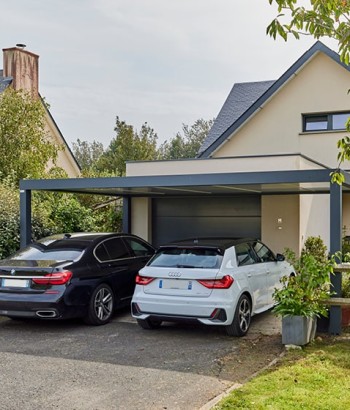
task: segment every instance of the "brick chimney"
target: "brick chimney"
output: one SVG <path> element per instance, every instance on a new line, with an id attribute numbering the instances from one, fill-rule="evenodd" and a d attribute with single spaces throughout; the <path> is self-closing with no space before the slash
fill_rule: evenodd
<path id="1" fill-rule="evenodd" d="M 38 62 L 39 56 L 25 50 L 23 45 L 22 47 L 16 47 L 3 49 L 3 77 L 12 77 L 13 79 L 12 85 L 15 90 L 23 89 L 29 91 L 34 98 L 38 98 L 39 94 L 38 87 Z"/>

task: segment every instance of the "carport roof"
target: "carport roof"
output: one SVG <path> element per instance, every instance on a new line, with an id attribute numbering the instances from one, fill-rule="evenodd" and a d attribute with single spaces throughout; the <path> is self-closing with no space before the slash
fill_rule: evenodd
<path id="1" fill-rule="evenodd" d="M 296 193 L 303 194 L 328 193 L 330 189 L 330 169 L 313 169 L 307 170 L 270 171 L 260 172 L 243 172 L 207 174 L 167 175 L 92 178 L 34 180 L 20 180 L 20 191 L 40 190 L 62 192 L 131 197 L 129 196 L 147 197 L 215 195 L 229 195 L 241 193 L 250 194 L 289 194 Z M 343 191 L 350 191 L 350 173 L 342 171 L 345 177 L 345 182 L 343 186 Z"/>

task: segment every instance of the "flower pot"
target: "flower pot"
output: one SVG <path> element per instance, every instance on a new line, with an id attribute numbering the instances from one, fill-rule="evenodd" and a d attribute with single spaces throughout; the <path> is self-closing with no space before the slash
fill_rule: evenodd
<path id="1" fill-rule="evenodd" d="M 286 316 L 282 318 L 282 344 L 287 345 L 289 344 L 302 346 L 307 344 L 314 339 L 316 331 L 316 318 L 307 317 L 301 316 Z"/>
<path id="2" fill-rule="evenodd" d="M 345 326 L 350 326 L 350 306 L 342 306 L 342 326 L 347 327 Z"/>

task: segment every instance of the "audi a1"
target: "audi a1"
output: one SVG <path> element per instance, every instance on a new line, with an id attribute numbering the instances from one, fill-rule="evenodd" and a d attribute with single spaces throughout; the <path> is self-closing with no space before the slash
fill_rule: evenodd
<path id="1" fill-rule="evenodd" d="M 102 325 L 109 322 L 116 308 L 130 305 L 135 285 L 135 278 L 138 272 L 156 251 L 151 245 L 135 235 L 112 233 L 77 233 L 56 235 L 44 238 L 27 246 L 8 258 L 0 261 L 0 315 L 14 319 L 33 318 L 51 320 L 81 317 L 90 325 Z"/>
<path id="2" fill-rule="evenodd" d="M 193 320 L 208 325 L 224 327 L 229 336 L 244 336 L 248 331 L 253 316 L 274 306 L 273 295 L 274 289 L 281 287 L 280 278 L 294 274 L 294 269 L 281 254 L 274 254 L 263 242 L 253 239 L 204 238 L 181 241 L 160 247 L 152 258 L 136 277 L 136 285 L 132 301 L 132 315 L 143 329 L 158 329 L 163 322 L 172 322 Z"/>

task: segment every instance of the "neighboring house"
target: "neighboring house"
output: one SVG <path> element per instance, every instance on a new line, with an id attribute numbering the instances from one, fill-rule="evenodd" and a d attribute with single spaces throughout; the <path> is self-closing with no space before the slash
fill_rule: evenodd
<path id="1" fill-rule="evenodd" d="M 39 91 L 38 62 L 39 56 L 27 51 L 20 47 L 3 49 L 3 70 L 0 70 L 0 94 L 8 87 L 12 86 L 16 90 L 24 89 L 30 92 L 34 98 L 41 98 Z M 59 151 L 56 165 L 64 169 L 67 173 L 69 177 L 78 177 L 80 174 L 80 168 L 74 156 L 50 113 L 45 104 L 43 102 L 46 112 L 46 126 L 49 137 L 56 143 L 64 147 Z"/>
<path id="2" fill-rule="evenodd" d="M 329 246 L 331 233 L 330 210 L 330 192 L 334 188 L 327 182 L 308 182 L 311 169 L 328 176 L 331 168 L 337 168 L 337 141 L 346 135 L 345 123 L 350 114 L 350 98 L 348 91 L 350 84 L 350 68 L 339 61 L 339 55 L 318 41 L 276 81 L 240 83 L 234 85 L 196 159 L 188 160 L 149 162 L 132 162 L 127 164 L 127 177 L 166 176 L 174 179 L 184 175 L 183 180 L 204 174 L 207 180 L 184 189 L 174 187 L 148 195 L 135 195 L 130 199 L 131 231 L 157 244 L 175 239 L 207 235 L 216 236 L 252 236 L 259 237 L 277 251 L 282 251 L 286 246 L 299 251 L 307 237 L 320 235 Z M 344 233 L 350 234 L 350 198 L 348 186 L 344 184 L 341 199 Z M 216 182 L 209 186 L 210 175 L 220 174 L 240 183 Z M 285 183 L 295 171 L 304 171 L 299 173 L 301 179 L 293 183 Z M 272 183 L 258 183 L 263 176 Z M 349 164 L 344 164 L 344 169 L 350 169 Z M 245 178 L 250 182 L 243 186 Z M 253 176 L 257 183 L 251 183 Z"/>

